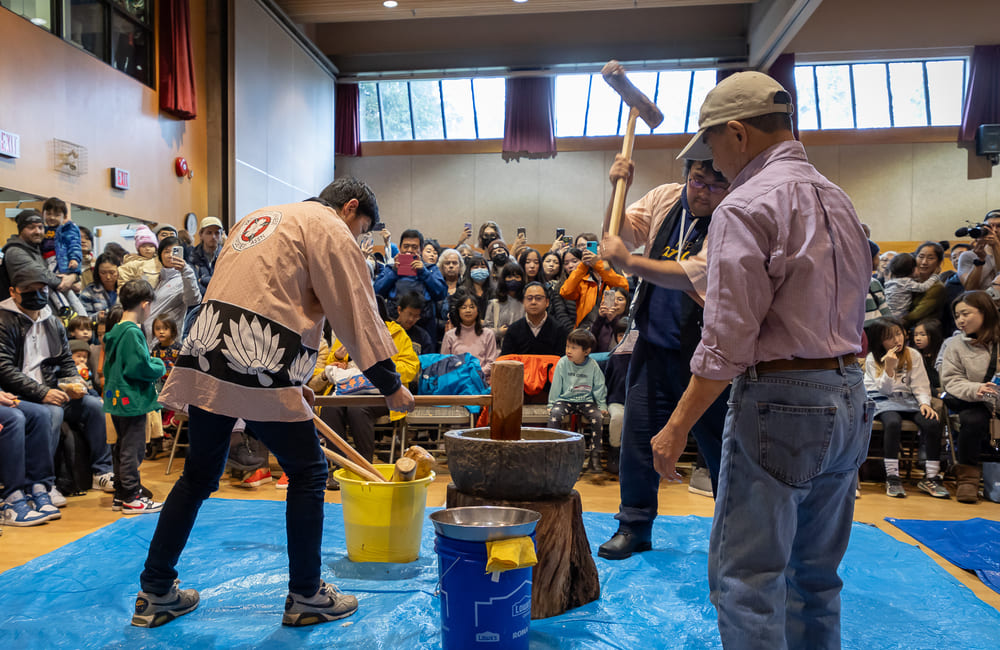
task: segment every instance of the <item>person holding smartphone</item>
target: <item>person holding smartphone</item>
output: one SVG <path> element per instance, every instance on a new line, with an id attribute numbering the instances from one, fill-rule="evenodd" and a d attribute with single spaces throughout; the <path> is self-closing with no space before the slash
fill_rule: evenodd
<path id="1" fill-rule="evenodd" d="M 200 303 L 202 295 L 198 278 L 192 265 L 186 263 L 183 256 L 183 248 L 178 238 L 170 236 L 160 241 L 157 258 L 162 266 L 153 301 L 150 307 L 148 318 L 142 324 L 142 329 L 150 346 L 154 345 L 157 341 L 154 330 L 153 322 L 158 316 L 168 318 L 179 324 L 184 322 L 188 309 Z"/>
<path id="2" fill-rule="evenodd" d="M 420 318 L 417 322 L 429 335 L 433 344 L 439 344 L 443 332 L 439 332 L 436 305 L 447 298 L 448 286 L 436 265 L 427 267 L 421 256 L 425 243 L 422 233 L 415 229 L 407 229 L 400 235 L 399 252 L 392 265 L 385 265 L 374 283 L 375 292 L 386 299 L 391 315 L 396 313 L 400 298 L 407 293 L 416 293 L 424 298 L 424 306 Z"/>
<path id="3" fill-rule="evenodd" d="M 596 319 L 603 291 L 610 288 L 621 288 L 628 291 L 628 281 L 624 276 L 616 272 L 596 254 L 598 243 L 595 239 L 587 242 L 588 247 L 581 249 L 582 255 L 581 262 L 573 269 L 560 289 L 559 293 L 563 298 L 574 301 L 576 305 L 576 320 L 575 327 L 590 327 Z"/>

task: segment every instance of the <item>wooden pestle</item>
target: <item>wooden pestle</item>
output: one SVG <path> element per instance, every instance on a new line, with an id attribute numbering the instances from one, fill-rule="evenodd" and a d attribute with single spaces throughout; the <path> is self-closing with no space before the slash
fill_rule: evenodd
<path id="1" fill-rule="evenodd" d="M 519 440 L 521 436 L 522 415 L 524 396 L 524 366 L 521 362 L 510 360 L 502 360 L 494 363 L 491 378 L 492 410 L 491 417 L 490 438 L 494 440 Z"/>

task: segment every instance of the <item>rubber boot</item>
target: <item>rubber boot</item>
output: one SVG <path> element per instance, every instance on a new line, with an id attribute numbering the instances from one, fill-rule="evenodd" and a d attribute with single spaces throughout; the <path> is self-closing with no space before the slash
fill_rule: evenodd
<path id="1" fill-rule="evenodd" d="M 978 502 L 979 486 L 981 475 L 981 468 L 977 465 L 973 465 L 957 464 L 955 468 L 957 483 L 956 499 L 961 503 L 965 503 L 974 504 Z"/>

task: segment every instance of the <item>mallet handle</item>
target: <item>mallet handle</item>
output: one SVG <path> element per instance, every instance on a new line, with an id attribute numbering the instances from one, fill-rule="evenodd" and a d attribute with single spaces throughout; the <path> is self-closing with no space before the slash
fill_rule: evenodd
<path id="1" fill-rule="evenodd" d="M 367 470 L 336 453 L 326 448 L 322 448 L 327 458 L 340 466 L 353 472 L 359 476 L 370 481 L 377 482 L 386 482 L 384 478 L 379 473 L 373 474 Z"/>
<path id="2" fill-rule="evenodd" d="M 379 482 L 388 482 L 374 466 L 370 463 L 355 450 L 324 422 L 318 416 L 314 416 L 314 422 L 316 427 L 322 435 L 330 441 L 340 449 L 352 463 L 362 468 L 373 475 L 372 480 Z"/>
<path id="3" fill-rule="evenodd" d="M 620 230 L 626 195 L 626 178 L 617 180 L 608 233 L 616 237 Z M 626 131 L 623 142 L 622 155 L 627 159 L 631 159 L 634 145 L 636 122 L 639 115 L 639 109 L 631 106 L 629 114 Z"/>

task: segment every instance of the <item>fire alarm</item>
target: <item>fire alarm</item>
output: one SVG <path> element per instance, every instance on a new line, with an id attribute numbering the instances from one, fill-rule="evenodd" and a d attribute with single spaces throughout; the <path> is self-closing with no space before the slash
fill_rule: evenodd
<path id="1" fill-rule="evenodd" d="M 181 157 L 177 157 L 175 160 L 175 171 L 176 175 L 180 178 L 188 176 L 189 172 L 188 164 L 185 158 Z"/>

